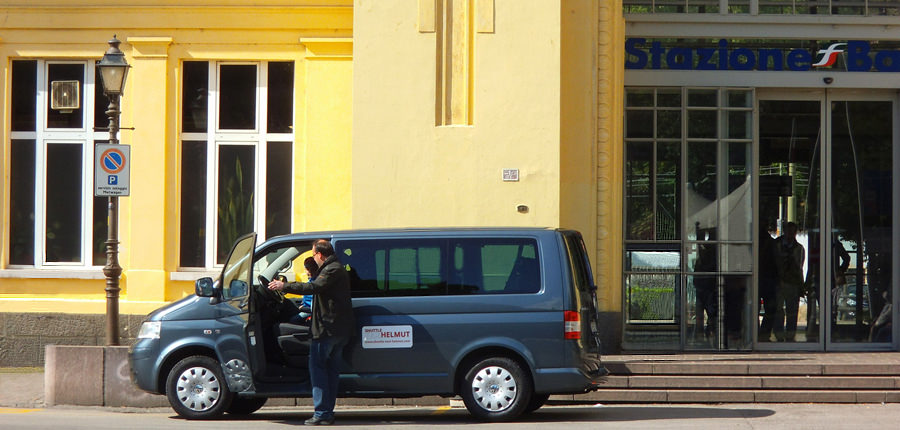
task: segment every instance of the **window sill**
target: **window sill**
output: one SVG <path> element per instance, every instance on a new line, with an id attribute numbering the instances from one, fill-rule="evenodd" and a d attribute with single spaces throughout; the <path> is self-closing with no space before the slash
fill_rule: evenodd
<path id="1" fill-rule="evenodd" d="M 28 269 L 6 269 L 0 270 L 0 278 L 11 279 L 11 278 L 30 279 L 78 279 L 95 280 L 106 279 L 101 268 L 71 269 L 36 269 L 30 268 Z"/>
<path id="2" fill-rule="evenodd" d="M 206 277 L 210 277 L 214 279 L 221 275 L 221 269 L 207 270 L 199 269 L 197 270 L 186 271 L 184 270 L 175 272 L 171 272 L 169 277 L 171 281 L 195 281 L 200 278 Z"/>

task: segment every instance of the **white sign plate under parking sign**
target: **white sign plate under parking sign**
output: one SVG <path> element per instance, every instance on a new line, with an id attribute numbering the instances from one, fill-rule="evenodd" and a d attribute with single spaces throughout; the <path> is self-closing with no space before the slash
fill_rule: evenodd
<path id="1" fill-rule="evenodd" d="M 130 196 L 130 146 L 119 144 L 96 144 L 95 148 L 94 167 L 94 196 Z"/>
<path id="2" fill-rule="evenodd" d="M 413 345 L 413 330 L 411 325 L 393 325 L 391 326 L 366 326 L 362 327 L 362 348 L 367 349 L 392 348 L 411 348 Z"/>

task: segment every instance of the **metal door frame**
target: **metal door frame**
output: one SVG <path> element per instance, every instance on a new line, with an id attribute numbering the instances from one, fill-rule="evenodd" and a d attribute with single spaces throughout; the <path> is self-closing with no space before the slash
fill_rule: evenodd
<path id="1" fill-rule="evenodd" d="M 757 88 L 754 103 L 754 142 L 753 149 L 754 183 L 759 184 L 759 104 L 760 100 L 820 101 L 820 112 L 819 191 L 820 195 L 819 204 L 820 224 L 819 228 L 820 260 L 819 271 L 820 291 L 828 291 L 831 285 L 831 274 L 833 261 L 830 232 L 833 224 L 833 214 L 827 209 L 832 199 L 831 180 L 832 130 L 831 101 L 892 101 L 893 135 L 892 170 L 897 171 L 900 159 L 900 113 L 897 108 L 900 103 L 900 92 L 892 90 Z M 899 344 L 900 327 L 894 323 L 891 344 L 858 342 L 831 342 L 831 318 L 825 319 L 833 305 L 830 294 L 820 294 L 819 315 L 819 338 L 818 342 L 760 343 L 757 334 L 753 335 L 754 350 L 867 351 L 896 350 Z M 892 186 L 894 223 L 892 227 L 893 243 L 892 255 L 893 267 L 900 267 L 900 230 L 900 225 L 897 221 L 900 208 L 900 188 L 895 177 Z M 896 300 L 898 292 L 898 273 L 892 273 L 892 287 L 891 302 Z M 760 223 L 758 210 L 754 210 L 753 217 L 754 238 L 758 238 Z M 758 298 L 758 268 L 754 268 L 753 279 L 754 295 Z M 759 193 L 755 192 L 752 199 L 754 208 L 759 208 Z M 754 261 L 758 261 L 758 243 L 754 242 Z M 892 320 L 896 321 L 898 317 L 898 308 L 894 306 Z M 759 302 L 755 299 L 754 312 L 758 315 Z"/>

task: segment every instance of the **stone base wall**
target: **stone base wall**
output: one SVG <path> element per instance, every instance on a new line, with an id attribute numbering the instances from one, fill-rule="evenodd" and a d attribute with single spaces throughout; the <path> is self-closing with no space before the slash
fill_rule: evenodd
<path id="1" fill-rule="evenodd" d="M 106 315 L 90 314 L 15 313 L 0 313 L 0 367 L 43 367 L 45 363 L 45 350 L 47 345 L 101 346 L 106 344 Z M 127 315 L 123 314 L 119 316 L 120 338 L 119 344 L 125 346 L 131 345 L 146 315 Z"/>

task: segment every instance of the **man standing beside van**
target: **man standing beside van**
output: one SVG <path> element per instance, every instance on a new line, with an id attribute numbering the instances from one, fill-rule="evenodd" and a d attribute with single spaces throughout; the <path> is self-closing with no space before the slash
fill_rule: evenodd
<path id="1" fill-rule="evenodd" d="M 329 425 L 334 423 L 334 409 L 337 395 L 340 367 L 344 347 L 348 344 L 355 326 L 350 291 L 350 280 L 348 274 L 338 259 L 330 242 L 321 238 L 315 242 L 312 249 L 313 257 L 318 265 L 317 273 L 313 273 L 315 280 L 307 283 L 285 283 L 274 279 L 268 285 L 268 289 L 297 294 L 312 294 L 316 296 L 312 306 L 311 343 L 309 365 L 313 402 L 315 411 L 313 417 L 305 421 L 305 425 Z"/>

